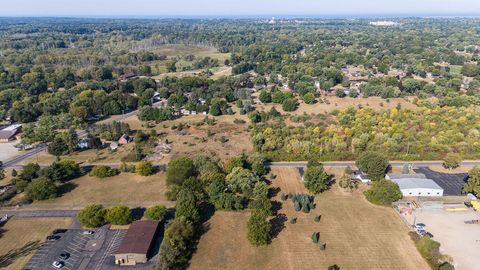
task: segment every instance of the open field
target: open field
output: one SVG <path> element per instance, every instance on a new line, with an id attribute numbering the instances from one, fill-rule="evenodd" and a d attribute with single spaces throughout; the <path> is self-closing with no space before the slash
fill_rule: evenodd
<path id="1" fill-rule="evenodd" d="M 135 144 L 131 143 L 127 145 L 121 146 L 113 153 L 111 151 L 108 147 L 104 149 L 96 150 L 98 149 L 92 149 L 76 152 L 72 154 L 59 157 L 62 159 L 66 159 L 73 160 L 78 163 L 110 164 L 114 163 L 118 164 L 121 162 L 121 158 L 125 156 L 132 151 Z M 49 154 L 45 150 L 32 157 L 27 159 L 22 162 L 23 165 L 30 163 L 37 163 L 43 165 L 49 165 L 55 161 L 56 161 L 56 157 Z"/>
<path id="2" fill-rule="evenodd" d="M 453 262 L 455 269 L 466 270 L 476 270 L 480 264 L 480 258 L 478 252 L 480 245 L 480 224 L 473 225 L 465 224 L 464 221 L 480 219 L 480 213 L 470 210 L 466 212 L 448 212 L 442 209 L 420 209 L 415 210 L 414 214 L 406 216 L 410 224 L 413 224 L 413 218 L 416 217 L 416 222 L 426 224 L 426 230 L 434 235 L 433 239 L 441 243 L 440 249 L 442 253 L 453 258 Z"/>
<path id="3" fill-rule="evenodd" d="M 352 106 L 357 108 L 361 106 L 365 108 L 382 109 L 388 109 L 395 108 L 399 103 L 402 108 L 406 108 L 414 110 L 418 108 L 416 105 L 403 98 L 391 98 L 389 103 L 388 101 L 379 97 L 359 98 L 352 98 L 348 97 L 342 98 L 332 96 L 330 97 L 321 97 L 327 100 L 329 104 L 317 102 L 318 103 L 310 105 L 302 102 L 304 101 L 299 101 L 299 106 L 297 110 L 289 113 L 294 115 L 303 114 L 317 114 L 330 113 L 335 110 L 341 110 Z M 282 104 L 263 104 L 257 100 L 257 109 L 261 111 L 267 111 L 274 107 L 280 112 L 285 113 L 282 109 Z"/>
<path id="4" fill-rule="evenodd" d="M 62 188 L 65 192 L 59 198 L 43 201 L 38 201 L 22 207 L 24 209 L 34 210 L 39 209 L 78 209 L 93 203 L 102 204 L 107 207 L 113 205 L 122 204 L 131 207 L 137 207 L 142 206 L 147 207 L 156 204 L 172 205 L 172 203 L 166 199 L 165 194 L 167 189 L 165 179 L 165 173 L 161 172 L 149 177 L 144 177 L 129 173 L 123 173 L 113 177 L 102 179 L 86 176 L 75 179 L 69 182 Z"/>
<path id="5" fill-rule="evenodd" d="M 56 228 L 68 228 L 72 221 L 70 218 L 13 218 L 0 228 L 0 269 L 21 269 L 26 264 L 48 235 Z"/>
<path id="6" fill-rule="evenodd" d="M 373 206 L 364 199 L 360 191 L 352 193 L 344 192 L 335 185 L 332 189 L 316 197 L 317 208 L 309 214 L 295 212 L 291 201 L 281 202 L 282 206 L 273 222 L 275 231 L 280 231 L 269 246 L 256 248 L 252 247 L 246 238 L 246 223 L 249 215 L 248 211 L 238 212 L 216 212 L 208 224 L 208 230 L 201 238 L 198 249 L 191 262 L 191 269 L 326 269 L 329 265 L 337 264 L 343 269 L 430 269 L 427 264 L 417 251 L 408 234 L 406 226 L 391 208 Z M 274 168 L 273 173 L 277 175 L 277 179 L 273 180 L 272 185 L 281 189 L 273 200 L 280 201 L 279 197 L 282 192 L 305 192 L 298 170 L 289 168 Z M 320 232 L 320 243 L 326 243 L 327 247 L 326 251 L 321 251 L 318 244 L 314 244 L 310 237 L 316 231 Z M 293 217 L 298 217 L 297 223 L 292 225 L 288 220 Z M 322 216 L 319 223 L 314 222 L 314 217 L 318 214 Z M 328 172 L 338 174 L 342 171 L 341 167 Z"/>
<path id="7" fill-rule="evenodd" d="M 201 59 L 207 57 L 218 60 L 220 67 L 228 69 L 227 67 L 223 67 L 224 61 L 230 58 L 230 53 L 221 53 L 216 48 L 200 46 L 180 44 L 167 44 L 156 47 L 152 51 L 158 54 L 167 56 L 167 60 L 158 60 L 150 62 L 151 69 L 161 73 L 162 75 L 151 77 L 155 79 L 159 79 L 164 76 L 182 76 L 193 75 L 193 73 L 199 73 L 205 70 L 204 69 L 198 70 L 194 70 L 182 71 L 184 67 L 191 67 L 193 63 L 196 59 Z M 166 73 L 166 69 L 165 64 L 173 59 L 177 59 L 176 67 L 178 72 Z M 187 61 L 184 57 L 188 55 L 192 55 L 196 58 L 192 61 Z M 218 67 L 211 69 L 215 74 Z"/>

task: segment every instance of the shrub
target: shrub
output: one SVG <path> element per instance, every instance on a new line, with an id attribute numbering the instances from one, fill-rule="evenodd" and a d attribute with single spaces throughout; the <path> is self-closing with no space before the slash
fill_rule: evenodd
<path id="1" fill-rule="evenodd" d="M 402 194 L 397 184 L 391 181 L 383 179 L 378 181 L 374 182 L 372 186 L 369 190 L 365 191 L 364 194 L 368 201 L 374 204 L 387 206 L 396 201 L 402 198 Z"/>
<path id="2" fill-rule="evenodd" d="M 297 201 L 294 202 L 294 208 L 296 212 L 297 210 L 297 212 L 301 210 L 302 209 L 301 204 Z"/>
<path id="3" fill-rule="evenodd" d="M 105 224 L 105 219 L 106 209 L 104 209 L 102 205 L 94 204 L 93 204 L 84 208 L 77 213 L 77 217 L 79 221 L 83 226 L 92 228 L 97 227 L 99 227 Z"/>
<path id="4" fill-rule="evenodd" d="M 290 219 L 290 223 L 292 224 L 296 224 L 297 220 L 297 219 L 298 218 L 294 217 Z"/>
<path id="5" fill-rule="evenodd" d="M 167 208 L 165 206 L 161 205 L 156 205 L 147 209 L 144 214 L 144 217 L 148 219 L 153 220 L 159 221 L 163 219 L 165 216 L 167 212 Z"/>
<path id="6" fill-rule="evenodd" d="M 329 270 L 340 270 L 340 267 L 337 265 L 335 264 L 330 266 L 326 269 Z"/>
<path id="7" fill-rule="evenodd" d="M 445 156 L 444 160 L 443 165 L 445 168 L 452 169 L 459 167 L 461 160 L 461 156 L 455 153 L 449 153 Z"/>
<path id="8" fill-rule="evenodd" d="M 137 163 L 135 167 L 135 172 L 140 175 L 143 176 L 148 176 L 153 174 L 154 173 L 154 169 L 152 163 L 148 161 L 141 161 Z"/>
<path id="9" fill-rule="evenodd" d="M 311 238 L 314 243 L 318 243 L 319 241 L 319 234 L 320 236 L 319 232 L 314 232 L 311 237 Z"/>
<path id="10" fill-rule="evenodd" d="M 287 195 L 284 193 L 281 194 L 281 199 L 282 201 L 286 201 L 288 199 L 288 195 Z"/>
<path id="11" fill-rule="evenodd" d="M 110 168 L 109 166 L 97 165 L 93 167 L 93 168 L 89 174 L 89 176 L 101 178 L 105 178 L 114 176 L 119 174 L 120 172 L 118 169 L 114 168 Z"/>
<path id="12" fill-rule="evenodd" d="M 130 223 L 131 223 L 132 219 L 133 219 L 131 209 L 126 206 L 119 205 L 110 208 L 106 211 L 105 218 L 106 221 L 114 225 L 126 225 Z"/>
<path id="13" fill-rule="evenodd" d="M 35 180 L 30 183 L 25 189 L 26 195 L 29 199 L 34 200 L 42 200 L 51 199 L 57 197 L 57 188 L 54 182 L 47 178 L 43 177 Z"/>
<path id="14" fill-rule="evenodd" d="M 320 245 L 320 250 L 323 250 L 321 251 L 326 250 L 326 243 L 324 243 Z"/>
<path id="15" fill-rule="evenodd" d="M 322 216 L 318 215 L 316 217 L 315 215 L 314 221 L 316 222 L 320 222 L 321 217 Z"/>
<path id="16" fill-rule="evenodd" d="M 305 203 L 304 205 L 303 203 L 302 209 L 303 213 L 308 213 L 310 212 L 310 208 L 309 203 Z"/>

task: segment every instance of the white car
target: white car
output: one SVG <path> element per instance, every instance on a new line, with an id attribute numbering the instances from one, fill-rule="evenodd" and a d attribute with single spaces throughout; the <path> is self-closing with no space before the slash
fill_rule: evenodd
<path id="1" fill-rule="evenodd" d="M 93 235 L 94 233 L 94 231 L 90 230 L 85 230 L 85 232 L 84 230 L 82 234 L 85 235 Z"/>
<path id="2" fill-rule="evenodd" d="M 64 262 L 62 261 L 54 261 L 52 264 L 52 266 L 58 269 L 62 268 L 64 266 Z"/>

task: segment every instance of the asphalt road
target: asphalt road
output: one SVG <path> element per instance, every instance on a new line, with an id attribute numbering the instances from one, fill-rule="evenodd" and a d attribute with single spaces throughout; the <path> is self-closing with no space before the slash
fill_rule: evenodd
<path id="1" fill-rule="evenodd" d="M 9 216 L 22 217 L 76 217 L 78 211 L 76 210 L 12 210 L 0 209 L 0 216 L 2 216 L 6 214 Z"/>
<path id="2" fill-rule="evenodd" d="M 393 167 L 401 167 L 405 164 L 411 164 L 414 166 L 419 167 L 442 166 L 444 161 L 393 161 L 389 163 Z M 308 161 L 300 161 L 296 162 L 271 162 L 266 166 L 273 167 L 292 167 L 297 168 L 306 167 Z M 355 166 L 355 161 L 331 161 L 329 162 L 320 162 L 325 166 L 334 167 Z M 480 165 L 480 160 L 473 160 L 471 161 L 464 161 L 459 164 L 462 166 L 476 166 Z"/>
<path id="3" fill-rule="evenodd" d="M 22 154 L 14 158 L 9 160 L 3 161 L 3 167 L 9 169 L 18 169 L 22 167 L 21 164 L 23 161 L 47 149 L 47 145 L 43 145 L 36 148 L 29 150 Z M 116 121 L 121 121 L 127 118 L 137 115 L 139 111 L 135 110 L 136 111 L 129 112 L 123 115 L 122 116 L 122 117 L 118 119 L 116 118 L 108 119 L 102 122 L 104 124 L 110 123 Z M 80 130 L 77 135 L 81 138 L 86 136 L 87 134 L 88 133 L 84 130 Z M 157 102 L 151 105 L 154 107 L 158 107 L 161 103 L 162 102 Z"/>

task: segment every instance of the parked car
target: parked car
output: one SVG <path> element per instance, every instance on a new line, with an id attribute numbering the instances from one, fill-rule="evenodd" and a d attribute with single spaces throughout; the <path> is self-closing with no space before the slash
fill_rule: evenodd
<path id="1" fill-rule="evenodd" d="M 416 225 L 415 223 L 415 227 L 418 231 L 420 229 L 421 230 L 425 230 L 426 225 L 423 223 L 417 223 Z"/>
<path id="2" fill-rule="evenodd" d="M 60 256 L 60 258 L 64 261 L 69 259 L 70 257 L 70 253 L 66 252 L 65 253 L 61 253 Z"/>
<path id="3" fill-rule="evenodd" d="M 67 232 L 67 230 L 65 229 L 57 229 L 52 232 L 53 235 Z"/>
<path id="4" fill-rule="evenodd" d="M 93 235 L 94 233 L 94 231 L 90 230 L 85 230 L 85 232 L 84 230 L 82 234 L 85 235 Z"/>
<path id="5" fill-rule="evenodd" d="M 52 264 L 52 266 L 58 269 L 62 268 L 64 266 L 64 262 L 62 261 L 54 261 Z"/>
<path id="6" fill-rule="evenodd" d="M 49 241 L 55 241 L 61 238 L 59 237 L 61 236 L 55 235 L 49 235 L 51 236 L 47 236 L 46 240 Z"/>

